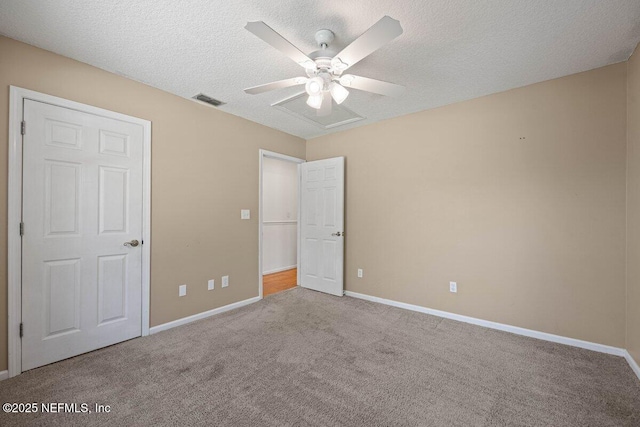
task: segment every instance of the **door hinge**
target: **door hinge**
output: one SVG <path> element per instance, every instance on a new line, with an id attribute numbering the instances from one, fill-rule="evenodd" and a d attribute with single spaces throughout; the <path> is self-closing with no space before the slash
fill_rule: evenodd
<path id="1" fill-rule="evenodd" d="M 21 135 L 25 135 L 26 133 L 26 122 L 23 120 L 21 123 Z"/>
<path id="2" fill-rule="evenodd" d="M 19 228 L 20 236 L 23 236 L 24 234 L 24 222 L 21 222 Z"/>
<path id="3" fill-rule="evenodd" d="M 19 328 L 19 332 L 20 338 L 22 338 L 24 334 L 24 331 L 23 324 L 21 321 Z"/>

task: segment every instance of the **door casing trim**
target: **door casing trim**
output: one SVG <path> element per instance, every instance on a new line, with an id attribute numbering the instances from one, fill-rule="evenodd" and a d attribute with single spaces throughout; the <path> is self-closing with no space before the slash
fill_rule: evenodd
<path id="1" fill-rule="evenodd" d="M 150 258 L 151 236 L 150 220 L 151 206 L 151 122 L 146 120 L 88 105 L 10 85 L 8 179 L 7 256 L 8 294 L 8 369 L 9 377 L 14 377 L 22 372 L 21 363 L 22 357 L 19 327 L 22 317 L 21 280 L 22 245 L 19 227 L 22 216 L 22 163 L 23 159 L 21 125 L 23 117 L 23 104 L 25 99 L 46 103 L 91 114 L 141 125 L 143 129 L 143 231 L 141 239 L 144 243 L 141 248 L 142 254 L 142 336 L 149 335 L 150 277 Z"/>

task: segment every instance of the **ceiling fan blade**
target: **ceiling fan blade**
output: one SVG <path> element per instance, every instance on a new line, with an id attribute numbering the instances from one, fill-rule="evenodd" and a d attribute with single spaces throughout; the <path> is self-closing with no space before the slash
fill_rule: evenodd
<path id="1" fill-rule="evenodd" d="M 347 65 L 345 69 L 350 67 L 373 52 L 400 35 L 404 31 L 398 21 L 388 16 L 385 16 L 364 33 L 334 57 Z"/>
<path id="2" fill-rule="evenodd" d="M 340 83 L 347 88 L 351 88 L 392 97 L 398 97 L 405 91 L 405 87 L 395 84 L 365 77 L 350 75 L 344 75 L 339 79 Z"/>
<path id="3" fill-rule="evenodd" d="M 317 110 L 317 116 L 327 116 L 331 114 L 332 110 L 332 104 L 333 102 L 332 97 L 329 91 L 325 91 L 324 93 L 323 91 L 323 98 L 322 103 L 320 109 Z"/>
<path id="4" fill-rule="evenodd" d="M 245 93 L 250 94 L 258 94 L 273 90 L 294 86 L 304 84 L 306 83 L 307 79 L 303 77 L 296 77 L 294 78 L 286 79 L 252 87 L 244 89 Z"/>
<path id="5" fill-rule="evenodd" d="M 315 63 L 311 59 L 274 30 L 262 21 L 258 21 L 254 22 L 248 22 L 245 27 L 249 31 L 270 45 L 283 53 L 302 66 L 307 67 L 311 65 L 315 66 Z"/>

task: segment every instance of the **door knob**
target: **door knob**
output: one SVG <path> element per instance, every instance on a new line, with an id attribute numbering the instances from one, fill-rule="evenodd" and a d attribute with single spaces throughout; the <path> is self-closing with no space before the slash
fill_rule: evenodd
<path id="1" fill-rule="evenodd" d="M 139 245 L 139 241 L 134 239 L 135 240 L 128 241 L 130 242 L 126 242 L 125 241 L 124 246 L 134 247 L 137 247 Z"/>
<path id="2" fill-rule="evenodd" d="M 333 236 L 338 236 L 336 237 L 344 236 L 345 233 L 343 232 L 338 231 L 338 232 L 330 234 Z"/>

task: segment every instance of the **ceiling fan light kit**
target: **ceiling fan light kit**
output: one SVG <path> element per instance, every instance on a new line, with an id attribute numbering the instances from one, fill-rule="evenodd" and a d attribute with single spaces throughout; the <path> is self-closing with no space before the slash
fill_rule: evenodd
<path id="1" fill-rule="evenodd" d="M 344 86 L 388 96 L 398 96 L 403 93 L 404 87 L 383 81 L 350 75 L 343 75 L 343 72 L 385 44 L 399 36 L 403 31 L 398 20 L 385 16 L 354 41 L 338 53 L 330 48 L 335 36 L 333 32 L 327 29 L 316 31 L 315 39 L 320 49 L 307 55 L 303 53 L 262 21 L 248 22 L 245 28 L 275 48 L 284 53 L 305 69 L 307 77 L 300 77 L 278 81 L 245 89 L 246 94 L 258 94 L 272 90 L 304 84 L 308 98 L 305 104 L 317 110 L 319 117 L 331 114 L 332 100 L 339 105 L 348 97 L 349 92 Z"/>
<path id="2" fill-rule="evenodd" d="M 349 91 L 339 84 L 335 82 L 331 82 L 330 87 L 330 91 L 333 98 L 337 104 L 341 104 L 346 99 L 349 94 Z"/>
<path id="3" fill-rule="evenodd" d="M 319 95 L 310 95 L 307 100 L 306 103 L 311 107 L 316 109 L 320 109 L 322 104 L 323 98 L 322 94 L 317 94 Z"/>
<path id="4" fill-rule="evenodd" d="M 325 83 L 324 79 L 320 77 L 315 77 L 313 78 L 309 78 L 306 83 L 305 88 L 306 92 L 311 96 L 320 95 L 324 89 Z"/>

